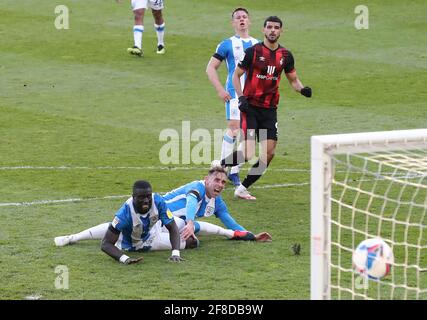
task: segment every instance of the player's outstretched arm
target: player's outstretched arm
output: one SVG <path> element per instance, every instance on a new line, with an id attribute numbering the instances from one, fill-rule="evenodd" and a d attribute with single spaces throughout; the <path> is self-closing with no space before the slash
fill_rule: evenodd
<path id="1" fill-rule="evenodd" d="M 180 262 L 185 260 L 180 256 L 180 236 L 178 227 L 174 220 L 171 220 L 173 221 L 166 225 L 167 230 L 168 229 L 170 237 L 170 240 L 172 248 L 172 252 L 170 258 L 169 256 L 169 261 L 176 262 Z"/>
<path id="2" fill-rule="evenodd" d="M 130 264 L 137 263 L 143 260 L 143 257 L 136 258 L 132 258 L 122 253 L 122 251 L 118 249 L 115 245 L 119 237 L 120 232 L 116 229 L 110 225 L 102 241 L 101 246 L 101 250 L 116 260 L 124 264 Z"/>

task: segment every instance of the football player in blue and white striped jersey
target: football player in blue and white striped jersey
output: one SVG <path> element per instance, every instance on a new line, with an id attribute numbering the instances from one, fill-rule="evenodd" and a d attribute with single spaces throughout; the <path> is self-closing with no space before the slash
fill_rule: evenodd
<path id="1" fill-rule="evenodd" d="M 203 181 L 194 181 L 176 189 L 162 196 L 151 191 L 151 187 L 148 182 L 142 180 L 135 183 L 132 197 L 127 200 L 118 211 L 111 223 L 104 223 L 75 234 L 56 237 L 54 241 L 56 246 L 63 246 L 76 243 L 83 240 L 95 240 L 103 239 L 101 249 L 117 260 L 126 264 L 138 262 L 143 258 L 133 259 L 124 254 L 120 250 L 133 251 L 173 250 L 169 259 L 173 261 L 181 261 L 180 249 L 196 248 L 200 243 L 195 235 L 220 235 L 232 240 L 271 241 L 271 237 L 266 231 L 256 235 L 246 230 L 233 219 L 220 195 L 224 188 L 227 178 L 225 169 L 221 167 L 213 167 Z M 208 222 L 199 221 L 200 218 L 207 217 L 213 215 L 220 219 L 227 229 Z"/>
<path id="2" fill-rule="evenodd" d="M 224 201 L 220 195 L 225 186 L 227 177 L 225 169 L 219 166 L 210 169 L 207 176 L 203 180 L 191 182 L 167 193 L 163 197 L 168 207 L 172 212 L 174 216 L 182 218 L 186 223 L 185 227 L 180 231 L 181 235 L 184 240 L 194 238 L 195 234 L 200 235 L 204 234 L 209 235 L 215 234 L 224 236 L 230 239 L 239 240 L 268 241 L 272 239 L 266 232 L 256 235 L 248 231 L 234 220 L 230 214 Z M 211 223 L 203 222 L 198 219 L 211 216 L 216 216 L 225 225 L 226 229 Z"/>
<path id="3" fill-rule="evenodd" d="M 240 111 L 238 108 L 238 98 L 232 83 L 232 79 L 236 66 L 243 56 L 246 49 L 259 42 L 257 39 L 249 36 L 249 32 L 250 20 L 248 10 L 240 7 L 235 9 L 232 13 L 231 18 L 231 22 L 236 34 L 224 40 L 218 45 L 215 52 L 208 63 L 206 70 L 208 77 L 210 81 L 216 90 L 218 95 L 225 103 L 227 125 L 227 129 L 223 137 L 221 157 L 223 159 L 233 152 L 234 146 L 240 127 Z M 239 166 L 231 167 L 228 177 L 235 186 L 240 186 L 239 171 Z M 227 70 L 227 79 L 224 88 L 220 81 L 217 70 L 225 59 Z M 242 88 L 244 84 L 244 79 L 241 79 Z"/>
<path id="4" fill-rule="evenodd" d="M 81 240 L 102 239 L 101 249 L 110 256 L 124 264 L 136 263 L 142 260 L 142 257 L 135 259 L 123 254 L 122 250 L 127 251 L 173 250 L 169 260 L 177 262 L 183 260 L 180 256 L 180 249 L 189 248 L 195 248 L 198 244 L 198 240 L 194 237 L 186 241 L 181 239 L 179 229 L 183 228 L 184 224 L 183 220 L 174 217 L 168 208 L 163 198 L 158 194 L 152 192 L 151 186 L 147 181 L 139 180 L 134 183 L 132 197 L 129 198 L 116 213 L 111 223 L 104 223 L 85 230 L 80 233 L 57 237 L 53 240 L 57 246 L 63 246 L 76 243 Z"/>

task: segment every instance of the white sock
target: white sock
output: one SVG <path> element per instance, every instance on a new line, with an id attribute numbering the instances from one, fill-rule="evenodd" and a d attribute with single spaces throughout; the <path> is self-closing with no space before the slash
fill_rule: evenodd
<path id="1" fill-rule="evenodd" d="M 107 222 L 85 230 L 79 233 L 71 235 L 71 242 L 74 243 L 83 240 L 103 239 L 103 238 L 106 233 L 109 226 L 109 222 Z"/>
<path id="2" fill-rule="evenodd" d="M 134 25 L 133 29 L 134 41 L 134 46 L 138 47 L 140 50 L 142 47 L 142 35 L 144 31 L 144 26 L 142 25 Z"/>
<path id="3" fill-rule="evenodd" d="M 241 184 L 236 188 L 235 192 L 238 193 L 244 192 L 247 191 L 246 187 Z"/>
<path id="4" fill-rule="evenodd" d="M 163 45 L 164 47 L 164 35 L 165 23 L 164 23 L 160 25 L 154 24 L 154 25 L 156 32 L 158 41 L 158 45 Z"/>
<path id="5" fill-rule="evenodd" d="M 226 133 L 225 133 L 223 137 L 222 144 L 221 155 L 221 159 L 224 159 L 232 153 L 234 149 L 234 145 L 235 141 L 234 137 L 231 136 Z"/>
<path id="6" fill-rule="evenodd" d="M 223 137 L 221 155 L 221 159 L 224 159 L 230 155 L 234 150 L 234 148 L 235 138 L 226 133 L 225 133 Z M 240 173 L 239 172 L 240 166 L 235 166 L 230 168 L 230 174 Z"/>
<path id="7" fill-rule="evenodd" d="M 198 223 L 200 227 L 198 234 L 203 235 L 220 235 L 224 236 L 228 238 L 232 238 L 234 235 L 234 231 L 230 229 L 225 229 L 219 226 L 210 223 L 197 221 L 196 223 Z"/>

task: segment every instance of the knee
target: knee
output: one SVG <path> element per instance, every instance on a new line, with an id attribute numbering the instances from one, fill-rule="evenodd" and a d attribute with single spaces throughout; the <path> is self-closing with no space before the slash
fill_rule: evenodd
<path id="1" fill-rule="evenodd" d="M 139 9 L 134 11 L 134 16 L 135 22 L 137 22 L 142 21 L 144 14 L 144 9 Z"/>
<path id="2" fill-rule="evenodd" d="M 161 24 L 165 21 L 163 21 L 162 11 L 160 10 L 154 10 L 152 11 L 153 17 L 154 19 L 156 24 L 160 25 Z"/>
<path id="3" fill-rule="evenodd" d="M 228 134 L 234 137 L 238 136 L 238 135 L 240 131 L 240 123 L 237 121 L 229 121 L 228 126 Z"/>

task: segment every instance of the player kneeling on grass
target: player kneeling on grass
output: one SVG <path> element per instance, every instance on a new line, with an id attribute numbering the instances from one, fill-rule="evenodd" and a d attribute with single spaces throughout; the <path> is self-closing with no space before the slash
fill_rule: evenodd
<path id="1" fill-rule="evenodd" d="M 145 181 L 141 180 L 134 183 L 132 197 L 127 200 L 119 210 L 111 223 L 104 223 L 76 234 L 58 237 L 54 239 L 56 246 L 62 246 L 75 243 L 81 240 L 96 239 L 102 239 L 101 249 L 110 256 L 124 264 L 136 263 L 142 261 L 142 257 L 136 258 L 132 258 L 123 253 L 122 250 L 131 252 L 138 251 L 168 250 L 172 249 L 172 253 L 168 260 L 178 262 L 183 260 L 180 256 L 180 249 L 189 248 L 194 248 L 198 246 L 198 239 L 194 237 L 184 240 L 180 239 L 179 229 L 185 225 L 182 219 L 176 219 L 168 209 L 162 197 L 156 193 L 152 193 L 151 185 Z"/>

